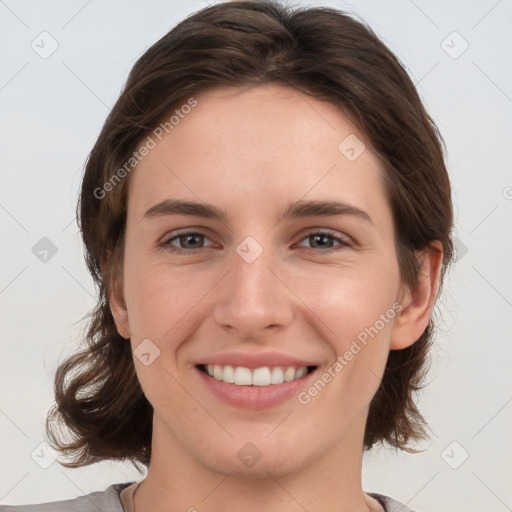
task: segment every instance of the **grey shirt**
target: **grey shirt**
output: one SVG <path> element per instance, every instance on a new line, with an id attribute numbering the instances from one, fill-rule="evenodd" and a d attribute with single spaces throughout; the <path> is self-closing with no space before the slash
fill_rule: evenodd
<path id="1" fill-rule="evenodd" d="M 125 488 L 134 482 L 115 484 L 109 486 L 106 490 L 94 492 L 74 499 L 42 504 L 12 506 L 6 505 L 0 505 L 0 512 L 103 512 L 124 512 L 120 497 L 120 492 Z M 414 511 L 389 497 L 374 493 L 367 493 L 380 503 L 387 512 L 414 512 Z"/>

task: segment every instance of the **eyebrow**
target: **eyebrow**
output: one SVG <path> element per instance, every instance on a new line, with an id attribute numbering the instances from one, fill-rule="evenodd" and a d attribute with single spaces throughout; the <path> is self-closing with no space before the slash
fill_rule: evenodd
<path id="1" fill-rule="evenodd" d="M 348 215 L 358 217 L 370 223 L 373 223 L 371 217 L 363 210 L 351 205 L 341 202 L 333 200 L 312 200 L 308 201 L 302 200 L 288 204 L 281 216 L 279 220 L 319 216 L 325 216 Z M 187 215 L 222 221 L 225 222 L 229 216 L 226 210 L 210 204 L 187 201 L 176 199 L 167 199 L 147 209 L 142 219 L 152 219 L 172 215 Z"/>

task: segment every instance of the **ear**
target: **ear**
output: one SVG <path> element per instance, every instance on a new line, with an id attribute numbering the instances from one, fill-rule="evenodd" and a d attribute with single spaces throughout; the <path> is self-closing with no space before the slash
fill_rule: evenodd
<path id="1" fill-rule="evenodd" d="M 111 290 L 108 298 L 109 304 L 118 332 L 123 338 L 128 339 L 131 337 L 128 315 L 126 304 L 124 299 L 123 286 L 122 280 L 113 275 L 113 282 L 111 286 Z M 109 271 L 108 266 L 105 260 L 101 258 L 100 264 L 104 278 Z"/>
<path id="2" fill-rule="evenodd" d="M 390 348 L 392 350 L 399 350 L 410 346 L 419 339 L 428 325 L 439 287 L 442 264 L 443 251 L 442 244 L 437 240 L 432 242 L 421 254 L 421 268 L 418 282 L 414 289 L 403 288 L 399 301 L 402 307 L 395 320 L 392 330 Z"/>

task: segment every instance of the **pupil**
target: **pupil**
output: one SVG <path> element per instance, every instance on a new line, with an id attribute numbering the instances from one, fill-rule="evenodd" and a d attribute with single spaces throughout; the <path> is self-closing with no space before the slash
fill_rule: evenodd
<path id="1" fill-rule="evenodd" d="M 314 240 L 313 245 L 314 247 L 316 243 L 317 244 L 318 239 L 323 239 L 325 242 L 325 240 L 330 238 L 330 236 L 329 235 L 321 234 L 315 234 L 317 235 L 312 235 L 311 239 Z M 331 244 L 326 244 L 330 247 L 332 246 L 332 242 Z M 320 244 L 320 246 L 326 246 L 324 245 Z"/>
<path id="2" fill-rule="evenodd" d="M 190 240 L 192 240 L 192 245 L 193 243 L 193 239 L 197 239 L 200 237 L 202 237 L 202 235 L 199 235 L 189 234 L 188 235 L 184 235 L 180 238 L 183 246 L 183 242 L 186 247 L 187 248 L 196 248 L 194 247 L 189 247 L 188 245 Z"/>

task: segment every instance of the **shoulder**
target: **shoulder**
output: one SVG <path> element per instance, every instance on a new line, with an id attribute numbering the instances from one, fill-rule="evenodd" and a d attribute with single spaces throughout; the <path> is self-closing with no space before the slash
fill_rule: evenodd
<path id="1" fill-rule="evenodd" d="M 13 506 L 7 505 L 0 505 L 0 512 L 98 512 L 99 509 L 103 512 L 123 512 L 123 508 L 120 500 L 120 492 L 131 483 L 114 484 L 103 491 L 98 491 L 72 499 L 68 500 L 40 504 L 26 505 L 17 505 Z"/>
<path id="2" fill-rule="evenodd" d="M 376 493 L 366 493 L 375 499 L 384 507 L 386 512 L 415 512 L 405 505 L 397 501 L 390 497 Z"/>

